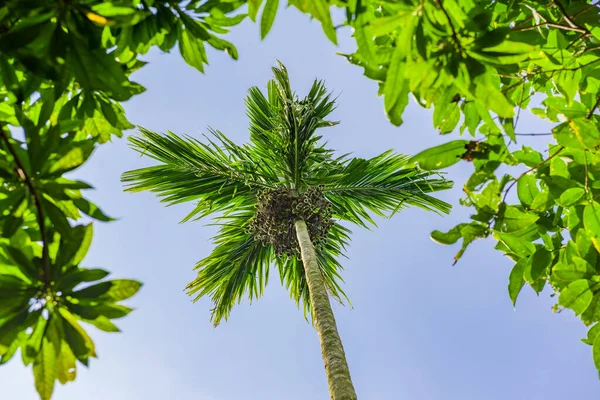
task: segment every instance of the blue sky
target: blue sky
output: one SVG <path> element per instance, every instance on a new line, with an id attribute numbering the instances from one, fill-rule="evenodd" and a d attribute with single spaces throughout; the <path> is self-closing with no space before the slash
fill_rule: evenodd
<path id="1" fill-rule="evenodd" d="M 600 388 L 589 347 L 579 341 L 587 331 L 571 312 L 552 314 L 549 292 L 537 297 L 530 288 L 525 288 L 514 311 L 507 294 L 507 281 L 512 262 L 492 249 L 492 241 L 474 243 L 455 267 L 451 259 L 458 248 L 438 246 L 428 238 L 431 230 L 449 228 L 468 217 L 468 210 L 458 205 L 462 184 L 473 168 L 464 162 L 449 170 L 449 176 L 457 182 L 456 188 L 440 196 L 456 206 L 450 216 L 444 218 L 416 209 L 408 209 L 371 231 L 356 228 L 344 265 L 345 288 L 355 308 L 335 306 L 337 321 L 360 400 L 449 400 L 562 399 L 589 396 Z M 127 148 L 125 139 L 103 146 L 75 176 L 97 186 L 90 196 L 120 221 L 109 224 L 96 224 L 94 243 L 85 266 L 111 269 L 114 277 L 133 277 L 146 283 L 141 293 L 128 302 L 139 310 L 119 322 L 123 334 L 108 334 L 92 330 L 100 358 L 92 361 L 90 370 L 80 366 L 76 382 L 55 390 L 55 400 L 160 400 L 174 398 L 185 400 L 297 400 L 329 398 L 317 335 L 288 296 L 274 273 L 264 297 L 251 305 L 245 302 L 235 308 L 229 321 L 214 329 L 209 321 L 209 300 L 192 304 L 182 289 L 194 276 L 192 265 L 211 251 L 210 238 L 215 229 L 200 223 L 177 224 L 192 205 L 164 208 L 152 194 L 124 194 L 119 179 L 122 172 L 148 164 Z M 148 55 L 149 64 L 134 77 L 149 90 L 125 104 L 130 121 L 156 131 L 168 130 L 199 136 L 210 126 L 221 130 L 239 144 L 248 139 L 243 99 L 249 86 L 264 86 L 271 75 L 270 68 L 279 58 L 289 69 L 294 89 L 303 94 L 315 77 L 326 79 L 328 88 L 339 94 L 339 105 L 333 116 L 342 124 L 322 132 L 333 148 L 368 158 L 390 148 L 410 154 L 445 140 L 431 128 L 431 113 L 412 104 L 406 112 L 404 126 L 396 129 L 386 120 L 376 84 L 334 52 L 351 52 L 353 42 L 344 31 L 339 49 L 327 41 L 318 24 L 292 9 L 280 13 L 269 36 L 261 44 L 257 25 L 246 22 L 229 36 L 241 53 L 237 63 L 220 53 L 210 52 L 211 64 L 204 76 L 185 64 L 177 53 Z M 12 400 L 36 400 L 32 375 L 17 358 L 0 370 L 1 397 Z M 527 116 L 521 118 L 520 132 L 541 132 L 546 126 Z"/>

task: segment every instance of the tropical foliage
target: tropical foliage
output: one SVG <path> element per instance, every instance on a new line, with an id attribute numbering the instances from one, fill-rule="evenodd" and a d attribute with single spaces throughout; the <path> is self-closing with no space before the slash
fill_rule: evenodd
<path id="1" fill-rule="evenodd" d="M 356 399 L 347 369 L 330 372 L 345 361 L 340 343 L 337 363 L 330 341 L 339 341 L 327 293 L 339 301 L 346 297 L 340 285 L 342 265 L 338 262 L 348 241 L 350 232 L 343 222 L 365 226 L 372 221 L 371 214 L 387 217 L 410 205 L 438 212 L 449 212 L 449 205 L 427 194 L 450 188 L 451 183 L 417 167 L 405 168 L 409 158 L 389 151 L 371 159 L 338 157 L 322 142 L 317 129 L 334 125 L 325 119 L 335 106 L 321 81 L 315 81 L 306 97 L 300 100 L 292 91 L 286 68 L 273 68 L 275 79 L 268 83 L 266 96 L 256 87 L 252 88 L 246 102 L 250 124 L 250 142 L 240 147 L 215 130 L 206 143 L 171 133 L 160 135 L 144 129 L 140 137 L 129 137 L 133 149 L 158 161 L 156 165 L 124 173 L 123 180 L 131 191 L 153 191 L 169 205 L 192 201 L 197 203 L 185 220 L 195 220 L 217 213 L 214 223 L 220 227 L 213 252 L 197 263 L 198 277 L 188 285 L 188 293 L 198 298 L 210 295 L 214 305 L 212 317 L 215 324 L 228 317 L 234 304 L 247 296 L 251 300 L 260 297 L 268 280 L 270 267 L 277 267 L 282 283 L 289 289 L 292 298 L 312 316 L 319 334 L 333 400 Z M 316 256 L 315 275 L 311 278 L 310 261 L 311 254 Z M 347 374 L 345 385 L 335 381 Z M 332 325 L 326 326 L 324 320 L 330 316 Z M 325 296 L 321 299 L 317 295 L 320 290 Z"/>
<path id="2" fill-rule="evenodd" d="M 600 15 L 598 6 L 581 1 L 525 2 L 498 1 L 493 3 L 443 1 L 411 5 L 407 2 L 369 21 L 381 43 L 369 46 L 378 54 L 391 50 L 389 63 L 364 64 L 367 74 L 381 66 L 387 69 L 383 91 L 391 121 L 398 124 L 409 91 L 424 106 L 434 105 L 433 122 L 443 135 L 457 129 L 474 137 L 469 140 L 453 140 L 415 156 L 413 161 L 427 170 L 441 169 L 462 161 L 472 163 L 475 171 L 464 186 L 463 204 L 476 209 L 469 222 L 462 223 L 445 233 L 434 231 L 431 238 L 443 244 L 463 243 L 455 258 L 459 260 L 470 243 L 479 238 L 492 237 L 498 241 L 496 249 L 516 262 L 509 276 L 508 292 L 513 306 L 523 286 L 528 285 L 539 294 L 545 288 L 558 297 L 555 312 L 570 308 L 590 329 L 584 342 L 593 346 L 594 361 L 600 370 L 600 258 L 600 152 L 600 119 L 596 112 L 600 101 L 600 45 Z M 518 121 L 524 109 L 554 124 L 550 132 L 519 132 Z M 535 148 L 516 145 L 523 136 L 536 137 L 542 142 Z"/>
<path id="3" fill-rule="evenodd" d="M 526 282 L 537 291 L 550 286 L 559 294 L 559 308 L 572 308 L 592 328 L 585 341 L 593 346 L 596 363 L 600 367 L 600 339 L 597 312 L 597 224 L 598 206 L 596 177 L 598 166 L 598 60 L 600 45 L 598 2 L 579 0 L 534 1 L 432 0 L 292 0 L 287 3 L 315 18 L 333 44 L 350 27 L 358 50 L 343 57 L 363 69 L 367 78 L 377 80 L 387 113 L 393 123 L 399 125 L 410 95 L 423 107 L 433 107 L 433 124 L 443 134 L 458 131 L 475 136 L 470 140 L 450 140 L 443 148 L 432 149 L 412 160 L 425 169 L 443 168 L 457 162 L 472 162 L 476 170 L 466 184 L 465 205 L 476 208 L 473 220 L 454 229 L 449 234 L 433 233 L 436 240 L 448 243 L 463 241 L 463 249 L 476 238 L 495 236 L 501 250 L 517 261 L 508 286 L 512 300 Z M 186 62 L 201 71 L 208 61 L 207 46 L 237 58 L 236 47 L 223 39 L 229 28 L 248 18 L 258 23 L 261 37 L 265 37 L 275 22 L 280 0 L 219 0 L 189 1 L 142 0 L 46 0 L 8 0 L 0 3 L 0 124 L 3 130 L 0 139 L 0 235 L 3 249 L 7 246 L 21 250 L 40 272 L 46 248 L 50 261 L 56 248 L 67 244 L 67 230 L 84 249 L 91 228 L 68 228 L 80 213 L 107 220 L 97 207 L 82 198 L 80 192 L 90 185 L 70 182 L 60 175 L 83 164 L 94 148 L 132 127 L 119 104 L 145 89 L 130 80 L 130 74 L 146 64 L 140 59 L 153 47 L 168 52 L 176 46 Z M 553 131 L 537 132 L 541 144 L 551 140 L 550 148 L 513 147 L 525 132 L 519 132 L 518 120 L 524 108 L 555 124 Z M 3 255 L 0 276 L 18 276 L 12 256 Z M 1 304 L 14 302 L 0 300 L 0 327 L 14 312 Z M 51 385 L 41 386 L 42 398 L 49 398 Z M 505 178 L 503 165 L 520 171 Z M 36 287 L 35 278 L 25 278 L 25 287 Z M 538 231 L 526 233 L 518 228 L 527 224 Z M 1 344 L 0 351 L 5 363 L 8 346 Z M 33 192 L 40 193 L 38 207 Z M 46 376 L 34 368 L 41 381 Z"/>

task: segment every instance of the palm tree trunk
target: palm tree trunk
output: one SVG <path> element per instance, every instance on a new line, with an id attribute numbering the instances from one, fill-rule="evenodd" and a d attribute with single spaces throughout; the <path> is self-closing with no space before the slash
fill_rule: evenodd
<path id="1" fill-rule="evenodd" d="M 319 267 L 313 243 L 310 238 L 307 226 L 304 220 L 298 218 L 295 222 L 296 233 L 301 251 L 301 255 L 305 271 L 316 329 L 320 338 L 322 357 L 324 361 L 331 399 L 336 400 L 356 400 L 357 398 L 352 382 L 342 343 L 338 333 L 334 315 L 330 304 L 329 297 L 325 283 Z"/>

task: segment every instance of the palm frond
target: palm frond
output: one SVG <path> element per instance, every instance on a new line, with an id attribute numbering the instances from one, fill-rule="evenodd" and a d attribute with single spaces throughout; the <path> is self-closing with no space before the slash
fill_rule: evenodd
<path id="1" fill-rule="evenodd" d="M 190 137 L 180 137 L 169 131 L 165 136 L 140 127 L 141 136 L 129 136 L 130 145 L 133 149 L 160 162 L 158 165 L 125 172 L 121 180 L 126 183 L 126 191 L 138 192 L 146 190 L 156 193 L 165 202 L 170 205 L 191 201 L 198 201 L 197 205 L 185 220 L 194 217 L 202 217 L 213 212 L 221 211 L 232 206 L 238 207 L 252 198 L 252 193 L 257 189 L 270 187 L 266 178 L 261 175 L 263 171 L 246 149 L 236 145 L 219 132 L 212 132 L 216 142 L 210 139 L 208 145 Z"/>
<path id="2" fill-rule="evenodd" d="M 246 102 L 248 115 L 250 119 L 250 138 L 255 150 L 264 160 L 268 160 L 271 165 L 277 166 L 278 173 L 281 181 L 285 181 L 296 187 L 300 187 L 304 177 L 310 175 L 311 169 L 325 162 L 331 158 L 332 153 L 317 142 L 322 138 L 315 135 L 316 129 L 337 124 L 324 119 L 334 110 L 335 103 L 327 92 L 323 82 L 315 80 L 307 96 L 301 101 L 291 89 L 288 72 L 282 64 L 278 67 L 273 68 L 275 79 L 269 83 L 266 97 L 256 86 L 250 89 Z"/>
<path id="3" fill-rule="evenodd" d="M 337 166 L 315 176 L 310 180 L 325 185 L 325 194 L 333 206 L 334 217 L 364 226 L 368 223 L 374 224 L 371 215 L 388 217 L 408 205 L 416 206 L 431 211 L 447 214 L 452 206 L 427 194 L 451 188 L 453 183 L 443 179 L 436 174 L 411 167 L 407 168 L 408 157 L 401 155 L 389 150 L 371 159 L 345 158 L 337 161 Z"/>
<path id="4" fill-rule="evenodd" d="M 258 299 L 263 293 L 268 280 L 270 264 L 274 261 L 274 252 L 271 246 L 266 246 L 255 240 L 247 231 L 247 225 L 254 212 L 253 208 L 247 208 L 218 218 L 218 223 L 221 227 L 214 240 L 215 247 L 210 255 L 200 261 L 195 268 L 199 271 L 196 279 L 188 284 L 187 289 L 188 294 L 195 297 L 194 302 L 207 295 L 211 297 L 214 306 L 211 315 L 211 321 L 217 326 L 223 319 L 227 320 L 234 305 L 247 296 L 249 300 Z"/>

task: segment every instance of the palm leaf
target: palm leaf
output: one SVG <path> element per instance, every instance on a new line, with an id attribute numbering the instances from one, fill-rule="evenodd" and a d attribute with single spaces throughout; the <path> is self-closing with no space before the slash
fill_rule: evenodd
<path id="1" fill-rule="evenodd" d="M 252 301 L 262 296 L 268 277 L 269 266 L 274 259 L 274 253 L 271 246 L 266 246 L 255 240 L 247 231 L 248 222 L 254 215 L 252 207 L 218 218 L 219 231 L 214 240 L 215 248 L 209 256 L 201 260 L 195 267 L 198 271 L 198 277 L 187 286 L 188 295 L 195 296 L 194 302 L 207 295 L 211 297 L 214 307 L 210 318 L 216 326 L 224 319 L 228 318 L 234 305 L 240 302 L 245 295 Z"/>
<path id="2" fill-rule="evenodd" d="M 441 178 L 434 174 L 414 168 L 405 168 L 409 157 L 397 154 L 389 150 L 371 159 L 349 158 L 338 159 L 335 167 L 328 170 L 326 176 L 322 173 L 314 177 L 310 182 L 315 184 L 319 183 L 325 185 L 325 192 L 328 199 L 333 205 L 334 217 L 364 226 L 368 223 L 374 224 L 371 214 L 387 218 L 407 205 L 416 206 L 431 211 L 443 213 L 449 213 L 450 205 L 427 194 L 433 192 L 452 188 L 452 183 Z"/>
<path id="3" fill-rule="evenodd" d="M 129 140 L 133 149 L 160 162 L 159 165 L 138 169 L 124 173 L 122 179 L 125 183 L 128 191 L 137 192 L 147 190 L 156 193 L 169 205 L 197 200 L 197 205 L 185 220 L 195 216 L 199 218 L 214 212 L 222 211 L 233 206 L 238 207 L 247 200 L 252 198 L 253 191 L 258 188 L 270 187 L 260 173 L 260 169 L 243 148 L 236 146 L 219 132 L 213 131 L 213 135 L 219 143 L 209 141 L 208 145 L 189 137 L 182 138 L 171 132 L 161 135 L 140 127 L 141 136 L 131 136 Z"/>

